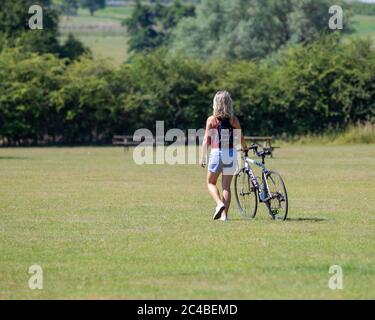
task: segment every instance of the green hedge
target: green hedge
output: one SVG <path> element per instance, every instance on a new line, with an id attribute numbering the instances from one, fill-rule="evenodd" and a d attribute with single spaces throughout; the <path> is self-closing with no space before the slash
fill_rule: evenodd
<path id="1" fill-rule="evenodd" d="M 226 89 L 232 93 L 236 113 L 242 122 L 245 132 L 252 135 L 298 135 L 308 133 L 318 133 L 328 129 L 344 128 L 353 123 L 375 120 L 375 54 L 370 42 L 363 40 L 342 43 L 335 37 L 328 37 L 320 40 L 309 46 L 288 47 L 262 62 L 217 60 L 206 62 L 180 56 L 172 56 L 163 50 L 147 55 L 136 56 L 130 63 L 114 69 L 103 61 L 97 61 L 85 58 L 70 64 L 51 55 L 41 55 L 23 52 L 18 49 L 5 49 L 0 54 L 0 139 L 11 144 L 33 142 L 90 143 L 109 142 L 113 134 L 131 134 L 138 128 L 153 129 L 157 120 L 165 120 L 165 128 L 203 128 L 206 118 L 212 111 L 212 98 L 217 90 Z"/>

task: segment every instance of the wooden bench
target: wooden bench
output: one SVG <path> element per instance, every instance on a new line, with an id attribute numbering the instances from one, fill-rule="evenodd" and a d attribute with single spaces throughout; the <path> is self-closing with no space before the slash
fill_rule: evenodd
<path id="1" fill-rule="evenodd" d="M 116 146 L 120 146 L 129 147 L 138 146 L 141 142 L 133 140 L 133 136 L 129 135 L 114 135 L 112 139 L 112 144 Z M 155 138 L 153 138 L 153 145 L 155 145 Z"/>
<path id="2" fill-rule="evenodd" d="M 113 145 L 129 147 L 131 146 L 135 146 L 139 145 L 139 142 L 137 142 L 133 141 L 133 136 L 127 136 L 115 135 L 114 137 L 113 135 L 112 143 Z"/>

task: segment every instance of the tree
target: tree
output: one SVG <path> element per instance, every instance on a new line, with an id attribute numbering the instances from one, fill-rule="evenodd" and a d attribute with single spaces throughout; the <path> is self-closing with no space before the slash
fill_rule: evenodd
<path id="1" fill-rule="evenodd" d="M 71 60 L 75 60 L 85 54 L 89 54 L 91 53 L 89 49 L 87 48 L 78 40 L 71 34 L 69 34 L 67 39 L 60 49 L 60 57 L 63 58 L 67 58 Z"/>
<path id="2" fill-rule="evenodd" d="M 30 30 L 28 23 L 30 16 L 27 9 L 36 3 L 32 0 L 5 0 L 1 3 L 0 18 L 0 35 L 4 42 L 6 41 L 8 46 L 20 45 L 24 45 L 27 49 L 35 52 L 44 53 L 48 52 L 58 54 L 59 49 L 58 40 L 58 12 L 52 6 L 50 0 L 42 0 L 38 2 L 43 7 L 43 30 Z"/>
<path id="3" fill-rule="evenodd" d="M 317 39 L 317 37 L 322 33 L 327 34 L 333 32 L 327 28 L 327 22 L 331 16 L 328 11 L 332 4 L 330 1 L 324 0 L 301 0 L 295 2 L 294 6 L 295 8 L 289 16 L 289 21 L 291 32 L 291 40 L 294 42 L 307 44 Z M 340 3 L 342 7 L 345 7 L 344 13 L 345 17 L 344 18 L 345 24 L 344 29 L 344 33 L 351 33 L 353 30 L 350 19 L 352 15 L 349 4 L 346 8 L 344 3 Z"/>
<path id="4" fill-rule="evenodd" d="M 158 1 L 154 4 L 150 5 L 145 5 L 138 1 L 137 1 L 131 17 L 123 21 L 123 24 L 127 26 L 128 34 L 130 38 L 129 43 L 130 51 L 135 52 L 152 51 L 159 47 L 169 44 L 171 34 L 176 25 L 182 18 L 192 16 L 195 14 L 195 7 L 189 4 L 185 5 L 180 0 L 175 0 L 169 5 L 164 5 Z"/>
<path id="5" fill-rule="evenodd" d="M 195 16 L 195 6 L 191 4 L 184 4 L 179 0 L 175 0 L 169 5 L 163 5 L 157 4 L 155 9 L 156 9 L 157 24 L 158 24 L 166 40 L 164 41 L 168 41 L 172 30 L 173 30 L 181 19 L 187 17 L 191 17 Z"/>
<path id="6" fill-rule="evenodd" d="M 134 9 L 132 13 L 131 17 L 123 21 L 123 24 L 126 25 L 129 38 L 128 45 L 129 43 L 129 51 L 134 52 L 151 51 L 160 45 L 160 40 L 159 35 L 155 27 L 155 21 L 156 17 L 152 7 L 147 5 L 142 5 L 141 1 L 137 1 Z"/>
<path id="7" fill-rule="evenodd" d="M 179 56 L 168 55 L 165 49 L 159 49 L 154 52 L 147 54 L 140 54 L 135 56 L 130 64 L 126 64 L 122 66 L 113 85 L 117 87 L 118 96 L 117 121 L 120 125 L 118 133 L 125 132 L 129 134 L 140 128 L 154 128 L 156 119 L 164 119 L 166 129 L 175 128 L 199 128 L 205 121 L 207 115 L 211 108 L 207 101 L 211 100 L 212 89 L 209 85 L 213 79 L 207 70 L 206 66 L 193 59 L 185 59 Z"/>
<path id="8" fill-rule="evenodd" d="M 89 10 L 91 15 L 93 16 L 96 10 L 97 11 L 99 9 L 104 9 L 106 6 L 106 0 L 80 0 L 82 7 L 90 9 Z"/>
<path id="9" fill-rule="evenodd" d="M 82 58 L 67 66 L 64 76 L 64 82 L 52 97 L 60 114 L 63 118 L 62 122 L 63 126 L 60 131 L 64 138 L 64 141 L 71 143 L 78 143 L 97 142 L 99 139 L 108 138 L 108 132 L 110 133 L 113 125 L 110 121 L 111 106 L 114 104 L 111 88 L 111 79 L 113 72 L 111 68 L 105 61 Z"/>
<path id="10" fill-rule="evenodd" d="M 0 136 L 7 138 L 9 143 L 19 143 L 24 142 L 28 139 L 32 139 L 35 142 L 43 140 L 44 136 L 55 137 L 58 130 L 63 124 L 53 101 L 54 92 L 61 86 L 62 78 L 65 68 L 65 62 L 50 54 L 43 55 L 27 52 L 18 48 L 6 48 L 0 55 Z"/>
<path id="11" fill-rule="evenodd" d="M 59 57 L 63 57 L 78 58 L 79 55 L 89 51 L 76 39 L 74 39 L 74 46 L 70 47 L 73 43 L 73 38 L 69 37 L 69 42 L 60 46 L 58 38 L 59 38 L 58 24 L 59 22 L 59 13 L 52 4 L 50 0 L 41 0 L 38 2 L 43 8 L 43 30 L 30 30 L 28 23 L 31 16 L 28 12 L 29 7 L 36 3 L 34 0 L 5 0 L 1 5 L 2 9 L 0 12 L 0 50 L 5 47 L 21 47 L 26 51 L 40 53 L 40 54 L 51 53 Z M 68 53 L 71 47 L 74 52 Z M 82 50 L 77 50 L 79 45 Z"/>
<path id="12" fill-rule="evenodd" d="M 61 8 L 64 13 L 68 15 L 73 15 L 73 16 L 77 15 L 77 11 L 79 6 L 78 0 L 62 0 L 61 4 Z"/>
<path id="13" fill-rule="evenodd" d="M 75 143 L 110 142 L 112 134 L 121 133 L 131 134 L 138 128 L 154 128 L 156 119 L 164 119 L 166 131 L 171 128 L 189 129 L 203 127 L 206 118 L 212 111 L 212 97 L 218 89 L 227 89 L 232 93 L 236 115 L 240 118 L 246 134 L 273 135 L 302 135 L 308 133 L 319 133 L 332 129 L 343 129 L 352 123 L 368 121 L 375 124 L 375 52 L 372 41 L 359 38 L 342 40 L 338 33 L 323 36 L 309 44 L 297 44 L 292 42 L 263 60 L 244 60 L 216 59 L 204 60 L 168 52 L 166 47 L 147 54 L 136 54 L 131 62 L 114 69 L 103 61 L 83 57 L 69 63 L 64 59 L 58 59 L 55 55 L 35 53 L 19 48 L 4 48 L 0 53 L 0 141 L 7 141 L 14 144 L 46 141 Z M 75 46 L 73 41 L 68 39 L 68 46 Z"/>
<path id="14" fill-rule="evenodd" d="M 185 18 L 180 21 L 174 33 L 171 48 L 176 51 L 181 51 L 188 54 L 192 54 L 204 59 L 211 57 L 220 57 L 234 59 L 250 59 L 263 57 L 279 49 L 290 41 L 306 43 L 312 42 L 323 33 L 333 32 L 328 28 L 329 14 L 328 10 L 331 5 L 330 0 L 235 0 L 231 1 L 221 0 L 203 0 L 202 4 L 197 7 L 197 16 Z M 350 32 L 350 22 L 347 18 L 345 32 Z"/>

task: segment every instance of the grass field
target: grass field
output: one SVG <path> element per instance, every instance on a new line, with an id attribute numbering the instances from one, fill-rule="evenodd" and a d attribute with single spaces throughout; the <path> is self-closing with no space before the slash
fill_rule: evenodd
<path id="1" fill-rule="evenodd" d="M 358 15 L 353 18 L 353 20 L 355 23 L 355 28 L 356 32 L 353 36 L 352 34 L 351 37 L 358 35 L 362 37 L 368 37 L 372 39 L 375 43 L 375 16 L 362 16 Z"/>
<path id="2" fill-rule="evenodd" d="M 375 16 L 364 16 L 358 15 L 353 18 L 353 21 L 355 21 L 356 30 L 359 34 L 374 33 L 375 33 Z"/>
<path id="3" fill-rule="evenodd" d="M 77 16 L 67 16 L 63 17 L 60 23 L 61 41 L 65 41 L 68 34 L 71 33 L 79 39 L 87 47 L 92 51 L 94 58 L 109 58 L 114 65 L 119 65 L 124 62 L 125 62 L 128 56 L 126 28 L 121 23 L 124 19 L 130 15 L 132 8 L 128 7 L 118 8 L 109 7 L 105 9 L 97 11 L 94 16 L 90 15 L 88 10 L 79 8 Z"/>
<path id="4" fill-rule="evenodd" d="M 280 171 L 285 179 L 290 199 L 290 220 L 284 223 L 270 221 L 263 207 L 255 221 L 243 221 L 234 205 L 229 223 L 212 222 L 213 203 L 206 191 L 204 170 L 196 166 L 136 166 L 132 160 L 132 153 L 121 148 L 18 148 L 0 149 L 0 298 L 141 298 L 160 299 L 169 298 L 188 299 L 192 298 L 239 299 L 312 299 L 375 298 L 375 145 L 329 146 L 309 146 L 287 145 L 277 150 L 276 158 L 268 161 L 269 167 Z M 30 290 L 28 286 L 28 267 L 38 263 L 44 270 L 44 290 Z M 332 291 L 328 287 L 330 265 L 341 265 L 344 273 L 344 290 Z"/>

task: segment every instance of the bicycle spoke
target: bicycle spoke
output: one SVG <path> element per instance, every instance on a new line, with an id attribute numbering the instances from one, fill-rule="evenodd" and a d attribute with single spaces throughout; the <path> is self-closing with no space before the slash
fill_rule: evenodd
<path id="1" fill-rule="evenodd" d="M 270 197 L 269 206 L 270 212 L 274 219 L 285 220 L 287 216 L 288 208 L 287 196 L 286 191 L 284 184 L 280 175 L 275 172 L 270 171 L 267 176 L 268 186 L 269 184 Z"/>
<path id="2" fill-rule="evenodd" d="M 253 187 L 249 177 L 243 168 L 237 174 L 235 177 L 235 193 L 237 201 L 238 206 L 242 215 L 246 218 L 254 218 L 256 214 L 257 206 L 257 195 Z"/>

